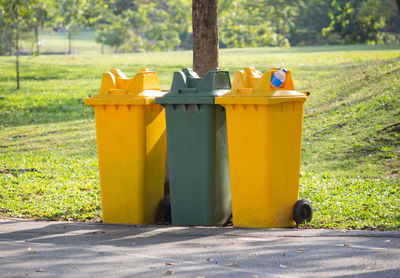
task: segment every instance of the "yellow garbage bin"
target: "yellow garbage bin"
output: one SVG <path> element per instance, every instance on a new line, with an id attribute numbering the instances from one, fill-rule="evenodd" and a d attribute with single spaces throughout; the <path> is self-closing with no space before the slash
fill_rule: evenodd
<path id="1" fill-rule="evenodd" d="M 256 228 L 287 227 L 294 226 L 293 210 L 298 199 L 298 191 L 300 171 L 301 138 L 302 130 L 303 105 L 307 98 L 307 92 L 294 91 L 290 70 L 286 72 L 286 80 L 278 90 L 271 85 L 271 76 L 279 69 L 274 68 L 267 71 L 263 74 L 253 68 L 246 68 L 235 72 L 233 84 L 231 91 L 224 95 L 215 99 L 215 103 L 224 106 L 226 110 L 229 158 L 231 183 L 233 226 Z M 312 210 L 311 204 L 301 199 L 302 203 L 297 205 L 297 213 L 307 218 Z"/>
<path id="2" fill-rule="evenodd" d="M 114 69 L 109 72 L 104 73 L 99 93 L 90 98 L 85 98 L 85 104 L 91 106 L 95 109 L 96 131 L 98 153 L 102 212 L 103 223 L 145 224 L 153 223 L 159 220 L 161 216 L 161 205 L 164 194 L 164 183 L 166 140 L 166 129 L 164 108 L 160 105 L 155 103 L 155 97 L 163 96 L 164 92 L 161 92 L 157 73 L 144 68 L 132 78 L 127 78 L 119 69 Z"/>

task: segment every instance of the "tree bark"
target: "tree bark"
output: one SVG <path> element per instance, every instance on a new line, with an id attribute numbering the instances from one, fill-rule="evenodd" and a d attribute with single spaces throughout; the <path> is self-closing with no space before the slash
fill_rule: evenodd
<path id="1" fill-rule="evenodd" d="M 400 0 L 395 0 L 397 4 L 399 13 L 400 13 Z"/>
<path id="2" fill-rule="evenodd" d="M 195 71 L 201 76 L 203 76 L 211 69 L 218 66 L 218 50 L 219 46 L 218 35 L 218 0 L 193 0 L 192 5 L 192 15 L 193 37 L 193 66 Z"/>

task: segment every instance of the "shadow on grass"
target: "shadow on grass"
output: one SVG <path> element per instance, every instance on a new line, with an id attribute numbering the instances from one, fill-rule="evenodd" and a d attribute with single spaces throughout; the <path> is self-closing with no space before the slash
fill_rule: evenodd
<path id="1" fill-rule="evenodd" d="M 35 105 L 32 103 L 22 108 L 15 106 L 10 106 L 6 107 L 0 103 L 0 125 L 8 127 L 12 127 L 41 124 L 63 122 L 87 119 L 94 119 L 94 112 L 92 108 L 83 104 L 83 98 L 68 98 L 61 101 L 58 99 L 49 99 L 45 104 Z"/>

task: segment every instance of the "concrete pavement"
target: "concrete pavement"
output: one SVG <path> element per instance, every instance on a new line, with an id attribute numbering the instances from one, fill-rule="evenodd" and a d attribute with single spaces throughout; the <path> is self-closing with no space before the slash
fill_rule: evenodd
<path id="1" fill-rule="evenodd" d="M 400 232 L 360 231 L 308 230 L 296 229 L 243 229 L 228 227 L 202 227 L 144 226 L 117 225 L 61 222 L 40 222 L 28 220 L 0 219 L 0 277 L 195 277 L 316 277 L 400 277 Z"/>

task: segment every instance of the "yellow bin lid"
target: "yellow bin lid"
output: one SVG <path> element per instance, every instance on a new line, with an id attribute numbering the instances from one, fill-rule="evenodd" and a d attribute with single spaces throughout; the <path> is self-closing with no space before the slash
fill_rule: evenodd
<path id="1" fill-rule="evenodd" d="M 156 97 L 162 97 L 165 93 L 160 90 L 160 87 L 157 72 L 151 71 L 147 69 L 142 69 L 132 78 L 127 78 L 125 74 L 118 69 L 113 69 L 109 72 L 103 73 L 103 76 L 100 91 L 95 95 L 90 98 L 86 98 L 83 102 L 87 105 L 93 106 L 102 105 L 146 105 L 154 103 Z"/>
<path id="2" fill-rule="evenodd" d="M 308 91 L 295 91 L 294 88 L 290 71 L 286 71 L 286 79 L 281 88 L 277 89 L 271 86 L 271 78 L 274 73 L 280 69 L 276 68 L 272 68 L 263 74 L 259 71 L 252 67 L 246 67 L 244 70 L 236 71 L 234 75 L 234 79 L 231 91 L 224 95 L 215 99 L 215 104 L 249 104 L 272 105 L 287 102 L 299 101 L 303 102 L 307 100 Z"/>

